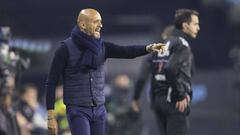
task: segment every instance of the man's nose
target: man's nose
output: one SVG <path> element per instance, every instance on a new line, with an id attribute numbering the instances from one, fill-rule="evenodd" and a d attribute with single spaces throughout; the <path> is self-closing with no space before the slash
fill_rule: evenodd
<path id="1" fill-rule="evenodd" d="M 102 28 L 103 27 L 102 23 L 99 23 L 99 27 Z"/>

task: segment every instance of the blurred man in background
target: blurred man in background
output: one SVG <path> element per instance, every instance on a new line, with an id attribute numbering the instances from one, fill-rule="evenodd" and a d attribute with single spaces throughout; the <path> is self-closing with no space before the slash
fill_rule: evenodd
<path id="1" fill-rule="evenodd" d="M 61 75 L 63 78 L 63 85 L 64 93 L 63 97 L 65 105 L 66 105 L 68 121 L 72 135 L 105 135 L 106 110 L 104 105 L 105 99 L 103 90 L 105 82 L 104 62 L 108 58 L 133 58 L 144 55 L 150 52 L 157 51 L 162 44 L 153 44 L 145 46 L 119 46 L 102 40 L 100 33 L 102 26 L 102 22 L 101 15 L 94 9 L 83 9 L 79 14 L 77 21 L 77 26 L 75 26 L 71 33 L 71 37 L 63 41 L 63 44 L 58 49 L 55 54 L 48 77 L 46 85 L 47 95 L 48 125 L 49 133 L 56 135 L 57 133 L 57 125 L 54 113 L 55 91 L 56 86 Z"/>
<path id="2" fill-rule="evenodd" d="M 175 26 L 173 25 L 169 25 L 164 28 L 162 34 L 161 32 L 161 36 L 160 39 L 161 37 L 161 42 L 165 42 L 168 38 L 170 38 L 172 34 L 175 29 Z"/>
<path id="3" fill-rule="evenodd" d="M 21 135 L 19 126 L 16 118 L 16 114 L 13 109 L 12 101 L 12 97 L 10 93 L 8 92 L 4 93 L 1 93 L 0 98 L 0 135 Z"/>
<path id="4" fill-rule="evenodd" d="M 188 116 L 190 111 L 189 104 L 191 100 L 192 96 L 191 79 L 193 68 L 193 55 L 191 49 L 189 45 L 191 39 L 196 38 L 197 34 L 200 29 L 199 24 L 198 12 L 194 10 L 186 9 L 180 9 L 175 12 L 174 24 L 175 28 L 167 38 L 166 41 L 166 46 L 163 47 L 162 51 L 155 53 L 147 60 L 149 64 L 145 65 L 142 70 L 141 75 L 139 79 L 136 84 L 135 91 L 132 104 L 132 108 L 137 112 L 141 111 L 140 110 L 140 106 L 139 100 L 141 92 L 148 75 L 151 75 L 151 92 L 152 108 L 156 115 L 158 124 L 160 131 L 161 135 L 186 135 L 188 127 Z"/>
<path id="5" fill-rule="evenodd" d="M 110 93 L 106 95 L 106 105 L 105 103 L 108 112 L 107 123 L 108 135 L 137 135 L 141 134 L 142 130 L 142 122 L 139 118 L 140 114 L 133 112 L 129 103 L 131 100 L 131 94 L 133 89 L 132 84 L 133 81 L 128 75 L 124 74 L 118 74 L 117 76 L 113 78 L 113 83 L 111 84 L 111 88 L 105 89 L 106 93 Z"/>
<path id="6" fill-rule="evenodd" d="M 36 86 L 31 84 L 26 84 L 20 91 L 20 100 L 18 105 L 17 116 L 18 122 L 20 125 L 21 130 L 22 134 L 27 135 L 46 135 L 47 133 L 47 127 L 45 119 L 46 115 L 46 111 L 44 111 L 43 107 L 38 101 L 38 91 Z"/>

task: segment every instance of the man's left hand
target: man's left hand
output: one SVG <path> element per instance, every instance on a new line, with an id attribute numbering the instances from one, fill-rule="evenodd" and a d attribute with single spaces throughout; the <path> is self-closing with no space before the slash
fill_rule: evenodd
<path id="1" fill-rule="evenodd" d="M 183 100 L 176 102 L 176 107 L 180 112 L 184 112 L 184 111 L 187 107 L 190 101 L 190 97 L 187 95 Z"/>

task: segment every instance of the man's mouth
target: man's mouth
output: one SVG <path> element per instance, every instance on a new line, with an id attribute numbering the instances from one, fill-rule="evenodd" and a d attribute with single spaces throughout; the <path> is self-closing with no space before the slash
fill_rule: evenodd
<path id="1" fill-rule="evenodd" d="M 101 29 L 99 28 L 98 28 L 94 31 L 100 33 Z"/>
<path id="2" fill-rule="evenodd" d="M 102 29 L 97 29 L 94 31 L 94 35 L 98 37 L 100 37 L 100 30 Z"/>

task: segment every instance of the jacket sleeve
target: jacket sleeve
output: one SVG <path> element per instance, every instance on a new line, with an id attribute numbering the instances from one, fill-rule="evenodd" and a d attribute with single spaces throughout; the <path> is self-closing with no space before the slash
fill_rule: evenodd
<path id="1" fill-rule="evenodd" d="M 66 45 L 60 45 L 62 46 L 58 48 L 55 53 L 54 56 L 53 60 L 51 64 L 50 71 L 48 74 L 47 81 L 46 79 L 45 89 L 47 92 L 46 99 L 47 109 L 54 109 L 55 97 L 55 90 L 61 75 L 62 75 L 66 62 L 67 64 L 68 54 L 68 50 Z"/>
<path id="2" fill-rule="evenodd" d="M 138 100 L 140 98 L 141 94 L 142 91 L 150 75 L 151 71 L 151 56 L 153 55 L 150 55 L 142 61 L 142 63 L 139 75 L 135 85 L 133 97 L 134 100 Z"/>
<path id="3" fill-rule="evenodd" d="M 177 100 L 181 100 L 186 97 L 188 93 L 187 94 L 187 89 L 183 88 L 183 83 L 186 83 L 184 82 L 185 76 L 183 70 L 182 72 L 182 67 L 187 66 L 188 66 L 189 62 L 190 53 L 191 53 L 189 48 L 183 45 L 178 43 L 179 44 L 174 45 L 175 47 L 171 53 L 168 63 L 166 64 L 165 71 L 167 79 L 173 86 L 174 87 L 175 87 L 178 92 L 179 99 Z"/>
<path id="4" fill-rule="evenodd" d="M 106 59 L 107 58 L 125 58 L 129 59 L 139 57 L 137 56 L 142 56 L 148 54 L 148 52 L 146 50 L 146 46 L 142 45 L 122 46 L 118 45 L 108 42 L 104 42 L 105 48 Z"/>

